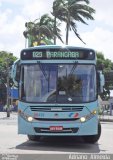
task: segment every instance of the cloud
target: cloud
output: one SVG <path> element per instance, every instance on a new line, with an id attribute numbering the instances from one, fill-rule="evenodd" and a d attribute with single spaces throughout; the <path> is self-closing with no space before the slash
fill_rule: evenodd
<path id="1" fill-rule="evenodd" d="M 113 59 L 113 53 L 112 55 L 113 51 L 113 46 L 111 46 L 111 45 L 113 41 L 113 32 L 110 31 L 106 29 L 100 28 L 96 27 L 98 28 L 95 28 L 92 32 L 88 32 L 83 34 L 83 38 L 86 39 L 86 43 L 87 45 L 92 47 L 98 51 L 102 51 L 102 52 L 105 56 L 105 58 L 107 58 L 111 59 L 111 56 Z"/>
<path id="2" fill-rule="evenodd" d="M 91 0 L 90 2 L 93 7 L 96 11 L 95 17 L 94 15 L 96 21 L 102 22 L 103 26 L 105 24 L 111 26 L 113 26 L 113 20 L 112 22 L 113 12 L 113 8 L 112 10 L 113 6 L 113 1 L 111 0 L 106 0 L 108 1 L 104 0 L 99 0 L 98 2 L 94 0 Z"/>
<path id="3" fill-rule="evenodd" d="M 26 4 L 27 2 L 30 3 L 28 2 L 32 0 L 24 0 L 20 1 L 16 0 L 0 0 L 0 3 L 3 4 L 3 3 L 5 4 L 9 4 L 13 5 L 11 4 L 17 5 Z"/>
<path id="4" fill-rule="evenodd" d="M 30 19 L 34 20 L 41 17 L 44 13 L 50 13 L 51 10 L 52 12 L 52 6 L 53 0 L 50 0 L 45 2 L 45 0 L 41 0 L 37 2 L 37 0 L 32 0 L 34 1 L 28 1 L 30 2 L 26 4 L 28 5 L 25 5 L 23 9 L 22 14 L 30 20 L 32 20 Z"/>
<path id="5" fill-rule="evenodd" d="M 104 54 L 105 58 L 111 59 L 112 61 L 113 57 L 113 45 L 111 45 L 113 41 L 113 32 L 109 31 L 109 30 L 97 27 L 95 29 L 89 32 L 85 32 L 80 34 L 81 38 L 86 42 L 86 45 L 84 45 L 72 32 L 70 37 L 72 38 L 69 38 L 69 43 L 70 45 L 74 45 L 82 47 L 86 47 L 94 49 L 94 50 L 102 52 Z"/>
<path id="6" fill-rule="evenodd" d="M 20 1 L 16 0 L 0 0 L 0 50 L 6 50 L 14 53 L 14 55 L 19 57 L 19 53 L 21 49 L 25 47 L 25 40 L 23 34 L 24 29 L 25 31 L 25 22 L 30 21 L 32 21 L 38 18 L 45 13 L 50 13 L 48 12 L 52 11 L 52 6 L 53 0 L 46 1 L 44 0 L 24 0 Z M 92 48 L 98 51 L 102 51 L 104 54 L 106 58 L 113 59 L 112 52 L 113 54 L 113 44 L 112 46 L 113 38 L 113 34 L 111 28 L 112 30 L 113 23 L 112 19 L 113 11 L 112 12 L 113 1 L 111 0 L 105 1 L 107 0 L 98 0 L 100 1 L 91 0 L 90 3 L 92 7 L 96 9 L 95 20 L 93 23 L 89 21 L 88 23 L 89 25 L 84 27 L 84 25 L 77 25 L 79 30 L 78 31 L 80 34 L 81 38 L 85 41 L 87 45 L 85 45 L 73 34 L 75 33 L 70 33 L 69 44 L 72 45 L 86 47 Z M 63 40 L 65 41 L 65 24 L 64 24 L 59 28 L 62 29 Z"/>
<path id="7" fill-rule="evenodd" d="M 23 31 L 25 30 L 25 22 L 30 20 L 32 21 L 40 17 L 44 13 L 49 13 L 52 8 L 52 4 L 53 0 L 50 0 L 45 6 L 45 0 L 38 0 L 38 3 L 37 0 L 25 0 L 21 1 L 15 0 L 0 0 L 0 9 L 1 7 L 0 14 L 0 29 L 1 27 L 0 34 L 0 50 L 4 50 L 9 52 L 13 52 L 15 56 L 19 57 L 20 51 L 22 49 L 25 47 L 25 39 L 23 35 Z M 7 7 L 4 7 L 5 6 Z"/>
<path id="8" fill-rule="evenodd" d="M 0 28 L 3 28 L 4 23 L 7 23 L 8 21 L 8 17 L 12 15 L 12 10 L 8 8 L 6 10 L 2 12 L 1 10 L 0 13 Z"/>
<path id="9" fill-rule="evenodd" d="M 23 34 L 24 29 L 25 31 L 24 23 L 25 25 L 25 20 L 22 16 L 16 15 L 12 20 L 12 21 L 8 22 L 10 21 L 6 18 L 11 17 L 9 16 L 11 15 L 7 16 L 7 11 L 3 13 L 2 20 L 0 26 L 1 27 L 0 34 L 0 50 L 4 50 L 9 52 L 13 52 L 15 56 L 18 56 L 19 58 L 19 53 L 22 48 L 24 48 L 25 44 L 25 40 Z"/>

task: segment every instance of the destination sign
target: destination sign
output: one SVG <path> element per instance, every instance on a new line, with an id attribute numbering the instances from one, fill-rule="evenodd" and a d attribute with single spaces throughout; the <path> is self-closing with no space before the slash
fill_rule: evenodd
<path id="1" fill-rule="evenodd" d="M 46 54 L 47 59 L 52 58 L 79 58 L 80 56 L 79 52 L 69 51 L 63 52 L 65 51 L 61 51 L 55 52 L 57 51 L 51 52 L 52 51 L 47 51 Z M 43 56 L 43 52 L 36 51 L 33 51 L 32 55 L 33 53 L 33 58 L 42 58 Z"/>
<path id="2" fill-rule="evenodd" d="M 27 50 L 23 50 L 21 53 L 21 59 L 24 60 L 34 60 L 49 59 L 47 60 L 52 59 L 74 59 L 89 60 L 93 60 L 95 58 L 95 54 L 93 50 L 75 49 L 31 49 L 33 50 L 29 49 L 31 50 L 25 49 Z"/>

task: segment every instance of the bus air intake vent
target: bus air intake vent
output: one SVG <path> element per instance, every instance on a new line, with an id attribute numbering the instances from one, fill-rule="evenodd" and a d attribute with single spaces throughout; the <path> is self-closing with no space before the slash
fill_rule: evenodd
<path id="1" fill-rule="evenodd" d="M 64 129 L 60 131 L 56 130 L 51 130 L 48 128 L 44 128 L 34 127 L 35 132 L 38 133 L 63 133 L 61 134 L 66 133 L 77 133 L 79 129 L 78 127 L 74 128 L 62 128 Z"/>
<path id="2" fill-rule="evenodd" d="M 50 107 L 46 106 L 37 107 L 39 106 L 30 106 L 31 111 L 35 111 L 36 113 L 36 111 L 41 112 L 57 112 L 55 111 L 60 112 L 65 112 L 76 111 L 79 112 L 77 111 L 82 111 L 84 107 L 85 106 L 68 107 L 64 107 L 58 106 L 59 107 L 54 106 Z"/>
<path id="3" fill-rule="evenodd" d="M 57 121 L 69 121 L 67 122 L 71 121 L 75 121 L 80 119 L 78 118 L 61 118 L 63 119 L 59 118 L 34 118 L 35 120 L 42 121 L 52 121 L 50 122 Z"/>

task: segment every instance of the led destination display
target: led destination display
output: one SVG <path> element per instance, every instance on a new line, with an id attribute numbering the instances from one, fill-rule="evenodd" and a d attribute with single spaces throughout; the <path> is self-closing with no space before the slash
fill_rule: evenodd
<path id="1" fill-rule="evenodd" d="M 50 58 L 79 58 L 80 57 L 80 53 L 75 51 L 76 52 L 72 51 L 61 51 L 55 52 L 57 51 L 51 52 L 53 51 L 47 51 L 45 57 L 47 57 L 47 59 Z M 42 58 L 43 56 L 43 52 L 33 51 L 33 53 L 32 53 L 34 58 Z"/>
<path id="2" fill-rule="evenodd" d="M 76 59 L 87 60 L 91 60 L 95 59 L 95 54 L 93 50 L 88 50 L 78 49 L 80 50 L 72 49 L 61 49 L 63 50 L 59 49 L 48 49 L 50 50 L 46 49 L 48 50 L 44 49 L 37 49 L 39 50 L 34 49 L 32 50 L 23 50 L 21 53 L 21 59 L 24 60 L 34 60 L 49 59 Z"/>

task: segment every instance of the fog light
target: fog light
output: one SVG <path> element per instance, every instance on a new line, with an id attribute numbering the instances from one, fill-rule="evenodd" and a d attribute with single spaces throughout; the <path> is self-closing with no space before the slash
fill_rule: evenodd
<path id="1" fill-rule="evenodd" d="M 86 118 L 85 117 L 81 117 L 80 120 L 81 122 L 85 122 L 86 120 Z"/>
<path id="2" fill-rule="evenodd" d="M 31 117 L 29 117 L 27 118 L 29 122 L 33 121 L 33 118 Z"/>

